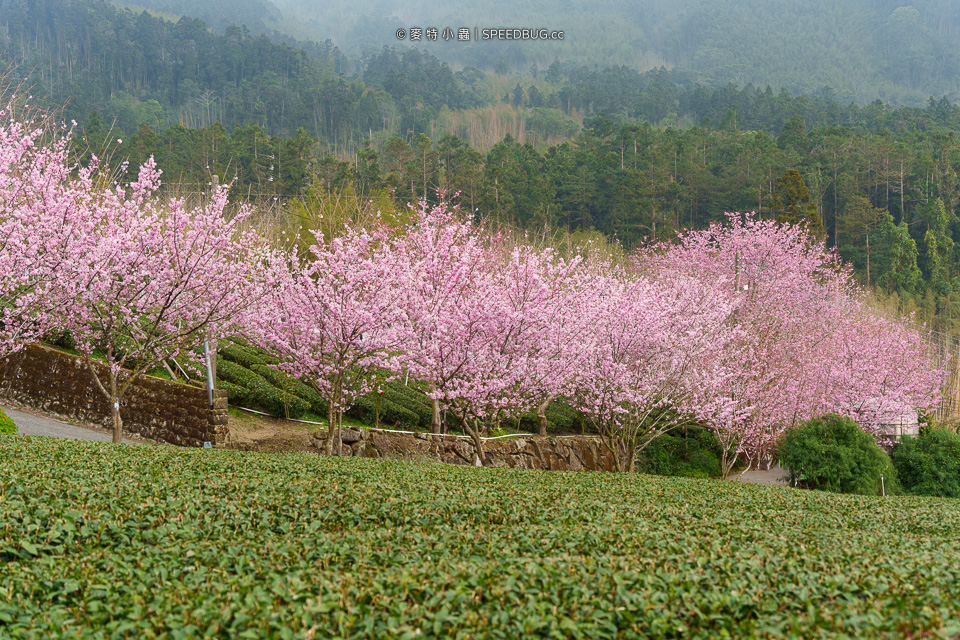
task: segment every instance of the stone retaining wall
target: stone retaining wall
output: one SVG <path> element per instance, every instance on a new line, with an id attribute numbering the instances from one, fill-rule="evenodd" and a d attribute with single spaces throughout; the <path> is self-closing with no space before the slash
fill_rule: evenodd
<path id="1" fill-rule="evenodd" d="M 578 471 L 583 470 L 615 470 L 615 464 L 610 451 L 596 438 L 579 437 L 567 438 L 530 436 L 486 440 L 483 445 L 488 467 L 500 467 Z M 342 433 L 343 455 L 421 461 L 432 461 L 462 465 L 475 465 L 478 459 L 472 441 L 466 438 L 440 437 L 425 433 L 407 434 L 371 429 L 345 428 Z M 324 451 L 326 429 L 312 434 L 303 434 L 296 450 L 319 453 Z M 275 450 L 268 438 L 258 444 L 227 442 L 225 448 L 252 450 Z"/>
<path id="2" fill-rule="evenodd" d="M 214 391 L 214 406 L 210 408 L 207 390 L 143 375 L 127 392 L 120 406 L 124 432 L 179 446 L 202 446 L 205 441 L 224 448 L 271 450 L 270 443 L 254 444 L 231 442 L 228 427 L 226 391 Z M 31 345 L 0 364 L 0 393 L 23 404 L 65 419 L 110 426 L 109 404 L 96 386 L 82 358 L 37 345 Z M 556 470 L 615 470 L 612 455 L 596 438 L 557 438 L 532 436 L 488 440 L 483 444 L 488 466 Z M 348 428 L 343 431 L 343 455 L 444 462 L 451 464 L 474 465 L 478 457 L 470 439 Z M 319 453 L 324 450 L 326 430 L 312 434 L 304 433 L 297 449 Z"/>
<path id="3" fill-rule="evenodd" d="M 143 375 L 125 394 L 120 411 L 124 432 L 175 445 L 200 447 L 206 442 L 221 444 L 227 440 L 228 428 L 226 391 L 214 391 L 214 406 L 210 407 L 208 390 Z M 110 427 L 110 406 L 95 384 L 82 358 L 37 345 L 31 345 L 0 364 L 0 393 L 23 404 L 60 417 Z M 106 365 L 96 364 L 102 371 L 106 372 Z"/>

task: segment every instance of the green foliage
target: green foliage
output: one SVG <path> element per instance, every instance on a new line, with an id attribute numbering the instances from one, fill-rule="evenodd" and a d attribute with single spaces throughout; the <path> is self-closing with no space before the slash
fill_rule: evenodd
<path id="1" fill-rule="evenodd" d="M 580 129 L 580 125 L 562 112 L 559 108 L 534 107 L 526 117 L 526 127 L 529 132 L 538 136 L 542 139 L 558 138 L 563 139 L 573 137 Z"/>
<path id="2" fill-rule="evenodd" d="M 308 410 L 319 416 L 327 416 L 328 402 L 312 387 L 269 365 L 278 361 L 261 349 L 238 340 L 220 350 L 221 359 L 218 364 L 218 386 L 227 392 L 229 404 L 251 408 L 261 408 L 278 417 L 300 418 Z M 397 381 L 391 381 L 383 385 L 383 393 L 372 392 L 358 399 L 345 415 L 373 425 L 377 420 L 379 402 L 379 421 L 380 425 L 410 428 L 429 427 L 432 413 L 430 401 L 424 394 Z"/>
<path id="3" fill-rule="evenodd" d="M 810 193 L 801 173 L 795 169 L 788 169 L 777 181 L 777 185 L 773 195 L 773 207 L 777 214 L 777 221 L 795 224 L 804 224 L 812 235 L 820 239 L 825 238 L 826 234 L 822 220 L 817 210 L 816 204 L 811 201 Z"/>
<path id="4" fill-rule="evenodd" d="M 779 450 L 780 464 L 790 472 L 790 482 L 801 488 L 866 495 L 877 495 L 881 493 L 881 474 L 888 494 L 893 492 L 895 485 L 895 472 L 887 455 L 876 443 L 873 437 L 865 432 L 851 419 L 836 415 L 828 414 L 788 430 L 782 438 Z"/>
<path id="5" fill-rule="evenodd" d="M 229 343 L 219 349 L 218 354 L 222 359 L 236 363 L 246 368 L 250 368 L 254 365 L 265 365 L 266 361 L 250 347 L 234 343 Z"/>
<path id="6" fill-rule="evenodd" d="M 369 425 L 374 425 L 377 421 L 378 414 L 380 425 L 391 425 L 413 429 L 417 427 L 429 426 L 429 421 L 425 424 L 421 424 L 421 417 L 415 412 L 395 402 L 387 397 L 386 393 L 382 394 L 377 398 L 375 392 L 359 398 L 345 415 L 358 418 Z"/>
<path id="7" fill-rule="evenodd" d="M 432 402 L 423 392 L 412 387 L 406 386 L 400 381 L 394 380 L 382 385 L 380 420 L 381 424 L 405 425 L 411 427 L 417 426 L 423 429 L 429 429 L 432 418 Z M 363 406 L 374 410 L 377 392 L 373 391 L 364 397 L 368 403 Z M 362 419 L 361 415 L 373 415 L 359 406 L 349 413 L 355 413 L 357 417 Z M 395 412 L 394 407 L 401 410 Z"/>
<path id="8" fill-rule="evenodd" d="M 329 406 L 326 400 L 312 387 L 273 367 L 262 364 L 255 364 L 250 367 L 253 372 L 261 376 L 279 389 L 284 390 L 308 402 L 310 406 L 310 410 L 319 415 L 326 415 Z"/>
<path id="9" fill-rule="evenodd" d="M 63 331 L 44 337 L 43 341 L 54 346 L 73 352 L 76 347 L 76 343 L 71 333 L 67 331 Z"/>
<path id="10" fill-rule="evenodd" d="M 218 377 L 238 387 L 248 390 L 249 394 L 245 398 L 246 402 L 260 408 L 277 417 L 300 418 L 311 407 L 308 402 L 287 390 L 282 390 L 273 385 L 263 377 L 235 363 L 228 361 L 220 361 L 217 368 Z M 244 399 L 242 394 L 235 394 L 237 400 Z"/>
<path id="11" fill-rule="evenodd" d="M 217 388 L 227 392 L 229 405 L 249 408 L 255 404 L 252 397 L 253 395 L 251 391 L 245 387 L 229 382 L 223 379 L 218 379 L 216 386 Z"/>
<path id="12" fill-rule="evenodd" d="M 559 399 L 551 402 L 548 406 L 546 412 L 548 434 L 567 434 L 582 433 L 584 425 L 583 414 L 578 411 L 565 401 Z M 536 412 L 532 410 L 522 415 L 518 421 L 509 421 L 507 426 L 515 427 L 520 431 L 526 431 L 537 434 L 538 428 Z"/>
<path id="13" fill-rule="evenodd" d="M 880 275 L 877 279 L 878 284 L 890 291 L 902 291 L 908 293 L 915 293 L 923 288 L 923 277 L 918 265 L 918 250 L 916 241 L 911 237 L 906 222 L 902 221 L 895 225 L 892 216 L 884 212 L 877 244 L 883 249 L 877 271 Z"/>
<path id="14" fill-rule="evenodd" d="M 905 635 L 948 638 L 960 635 L 960 595 L 956 589 L 956 541 L 960 512 L 953 501 L 912 497 L 880 499 L 778 489 L 737 483 L 595 473 L 561 473 L 416 464 L 348 458 L 119 445 L 7 436 L 0 445 L 0 636 L 25 639 L 57 637 L 372 638 L 673 638 L 824 637 L 891 638 Z"/>
<path id="15" fill-rule="evenodd" d="M 930 226 L 924 237 L 924 261 L 931 288 L 936 293 L 942 295 L 954 288 L 953 255 L 955 244 L 951 236 L 950 227 L 957 217 L 952 210 L 948 212 L 942 199 L 938 199 L 933 203 L 929 216 Z"/>
<path id="16" fill-rule="evenodd" d="M 892 463 L 896 469 L 899 482 L 905 492 L 914 495 L 936 496 L 956 498 L 960 496 L 960 435 L 944 429 L 927 429 L 918 437 L 903 437 L 891 454 Z"/>
<path id="17" fill-rule="evenodd" d="M 641 451 L 637 458 L 637 472 L 665 476 L 677 476 L 693 478 L 713 478 L 721 476 L 720 459 L 722 451 L 717 439 L 708 429 L 697 426 L 688 426 L 659 437 Z"/>
<path id="18" fill-rule="evenodd" d="M 18 427 L 10 417 L 0 408 L 0 434 L 18 434 Z"/>

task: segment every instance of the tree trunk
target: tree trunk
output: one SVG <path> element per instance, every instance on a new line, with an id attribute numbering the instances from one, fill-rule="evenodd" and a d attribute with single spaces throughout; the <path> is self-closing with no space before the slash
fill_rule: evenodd
<path id="1" fill-rule="evenodd" d="M 161 363 L 165 370 L 174 382 L 179 382 L 180 376 L 171 368 L 166 360 L 162 360 Z"/>
<path id="2" fill-rule="evenodd" d="M 619 473 L 624 473 L 627 471 L 625 464 L 626 459 L 624 453 L 625 446 L 621 438 L 615 436 L 612 440 L 614 457 L 618 474 Z"/>
<path id="3" fill-rule="evenodd" d="M 625 453 L 627 457 L 627 467 L 628 473 L 636 473 L 636 463 L 637 451 L 636 447 L 632 446 L 625 446 Z"/>
<path id="4" fill-rule="evenodd" d="M 432 399 L 432 408 L 431 431 L 434 434 L 441 434 L 441 420 L 439 402 L 437 399 Z"/>
<path id="5" fill-rule="evenodd" d="M 737 456 L 735 451 L 731 452 L 728 448 L 724 448 L 722 452 L 721 461 L 721 476 L 724 480 L 728 478 L 737 460 Z"/>
<path id="6" fill-rule="evenodd" d="M 117 443 L 121 442 L 122 428 L 122 422 L 119 410 L 119 402 L 114 400 L 114 404 L 111 407 L 111 414 L 113 435 L 112 440 L 113 442 Z"/>
<path id="7" fill-rule="evenodd" d="M 343 455 L 342 442 L 342 420 L 343 412 L 338 410 L 337 415 L 337 453 L 338 457 Z"/>
<path id="8" fill-rule="evenodd" d="M 119 398 L 117 392 L 117 385 L 116 374 L 112 367 L 110 369 L 110 380 L 111 410 L 111 418 L 113 433 L 112 441 L 116 443 L 121 442 L 122 430 L 122 422 L 119 411 L 120 407 Z"/>
<path id="9" fill-rule="evenodd" d="M 608 449 L 611 453 L 614 461 L 615 469 L 618 473 L 623 473 L 623 467 L 620 452 L 620 439 L 614 436 L 607 437 L 604 433 L 602 428 L 598 429 L 600 436 L 601 444 Z"/>
<path id="10" fill-rule="evenodd" d="M 543 402 L 538 405 L 537 412 L 538 435 L 543 437 L 547 436 L 547 429 L 548 421 L 545 413 L 547 408 L 553 399 L 553 396 L 548 396 Z"/>
<path id="11" fill-rule="evenodd" d="M 465 429 L 472 439 L 480 466 L 486 466 L 486 458 L 483 447 L 483 442 L 480 435 L 481 430 L 478 424 L 471 424 L 470 420 L 465 419 L 463 421 Z"/>
<path id="12" fill-rule="evenodd" d="M 109 404 L 111 415 L 112 442 L 120 442 L 122 434 L 122 422 L 119 410 L 120 406 L 119 401 L 121 393 L 117 386 L 117 372 L 108 364 L 108 386 L 104 386 L 100 378 L 94 363 L 89 355 L 85 355 L 84 360 L 95 384 Z M 112 361 L 112 350 L 108 346 L 106 354 L 106 359 L 108 363 Z M 128 379 L 122 391 L 124 392 L 133 379 Z"/>
<path id="13" fill-rule="evenodd" d="M 328 411 L 328 426 L 327 437 L 325 445 L 325 455 L 333 455 L 334 439 L 336 432 L 337 423 L 335 406 L 333 401 L 330 400 Z"/>

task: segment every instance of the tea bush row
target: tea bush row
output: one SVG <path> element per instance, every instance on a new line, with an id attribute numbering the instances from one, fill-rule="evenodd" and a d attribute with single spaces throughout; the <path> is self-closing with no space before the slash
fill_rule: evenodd
<path id="1" fill-rule="evenodd" d="M 234 405 L 265 410 L 281 418 L 287 409 L 291 418 L 303 416 L 302 404 L 295 400 L 285 406 L 282 402 L 285 393 L 307 402 L 311 411 L 318 416 L 326 416 L 328 404 L 316 390 L 272 366 L 279 361 L 260 348 L 252 346 L 241 339 L 235 338 L 223 343 L 219 351 L 221 363 L 228 362 L 236 366 L 218 367 L 218 385 L 228 392 L 229 402 Z M 346 415 L 372 425 L 376 423 L 379 403 L 379 422 L 384 425 L 410 429 L 429 430 L 432 419 L 432 402 L 417 386 L 408 386 L 407 381 L 392 379 L 381 383 L 379 392 L 374 391 L 358 399 Z M 574 433 L 583 429 L 582 415 L 561 398 L 550 404 L 547 410 L 548 433 Z M 537 433 L 536 413 L 531 411 L 517 419 L 510 420 L 502 426 Z M 457 419 L 448 413 L 446 420 L 449 428 L 460 428 Z M 279 397 L 266 386 L 271 386 L 282 392 Z"/>
<path id="2" fill-rule="evenodd" d="M 299 418 L 303 416 L 310 407 L 310 403 L 287 390 L 279 389 L 261 376 L 235 363 L 225 360 L 220 360 L 217 366 L 218 377 L 222 378 L 233 385 L 247 390 L 249 394 L 245 396 L 237 394 L 237 400 L 242 400 L 260 407 L 274 415 L 280 417 Z M 229 401 L 230 388 L 227 388 Z"/>
<path id="3" fill-rule="evenodd" d="M 559 473 L 321 457 L 78 442 L 0 435 L 0 637 L 285 638 L 519 638 L 925 637 L 948 638 L 960 635 L 960 513 L 955 502 L 931 498 L 847 496 L 727 482 L 598 473 Z"/>
<path id="4" fill-rule="evenodd" d="M 278 388 L 293 394 L 309 403 L 310 410 L 320 416 L 326 416 L 328 409 L 328 404 L 316 390 L 285 372 L 264 364 L 254 364 L 250 369 Z"/>

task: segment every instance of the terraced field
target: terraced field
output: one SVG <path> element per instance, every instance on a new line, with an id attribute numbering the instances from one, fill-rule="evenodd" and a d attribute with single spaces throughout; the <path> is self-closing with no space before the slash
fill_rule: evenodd
<path id="1" fill-rule="evenodd" d="M 939 499 L 850 497 L 736 483 L 594 473 L 532 472 L 378 461 L 65 441 L 0 435 L 0 637 L 276 638 L 571 637 L 575 638 L 870 637 L 957 637 L 960 622 L 960 502 Z"/>

